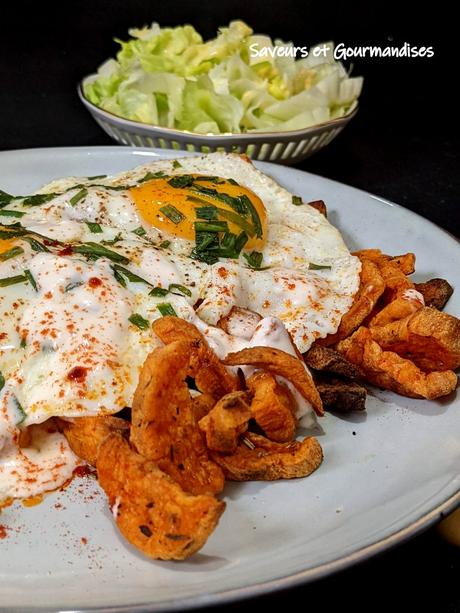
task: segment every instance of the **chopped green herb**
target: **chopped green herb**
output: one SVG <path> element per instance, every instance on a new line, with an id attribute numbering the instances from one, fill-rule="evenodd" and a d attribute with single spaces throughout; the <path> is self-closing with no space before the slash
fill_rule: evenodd
<path id="1" fill-rule="evenodd" d="M 249 212 L 252 219 L 255 230 L 256 236 L 258 238 L 262 238 L 262 226 L 260 218 L 258 213 L 256 209 L 250 199 L 244 194 L 239 197 L 240 202 L 243 203 Z"/>
<path id="2" fill-rule="evenodd" d="M 213 232 L 195 232 L 195 240 L 196 244 L 195 248 L 197 252 L 202 252 L 207 251 L 210 249 L 217 249 L 219 246 L 219 238 L 217 233 Z"/>
<path id="3" fill-rule="evenodd" d="M 244 207 L 239 198 L 232 197 L 228 194 L 221 192 L 217 191 L 216 189 L 194 184 L 192 186 L 193 191 L 206 195 L 214 199 L 225 203 L 232 207 L 235 211 L 243 215 L 246 211 Z"/>
<path id="4" fill-rule="evenodd" d="M 114 245 L 122 240 L 123 240 L 122 234 L 120 231 L 114 238 L 109 240 L 104 240 L 100 242 L 104 245 L 114 246 L 112 245 Z"/>
<path id="5" fill-rule="evenodd" d="M 191 186 L 194 180 L 193 176 L 191 175 L 183 174 L 185 175 L 177 175 L 168 180 L 168 184 L 172 186 L 170 187 L 177 188 L 182 188 Z"/>
<path id="6" fill-rule="evenodd" d="M 203 181 L 209 182 L 215 184 L 223 184 L 226 180 L 222 180 L 217 176 L 197 175 L 199 176 L 194 177 L 194 181 L 200 182 Z"/>
<path id="7" fill-rule="evenodd" d="M 131 231 L 133 232 L 133 233 L 139 236 L 143 236 L 146 234 L 146 230 L 141 226 Z"/>
<path id="8" fill-rule="evenodd" d="M 14 201 L 15 197 L 7 193 L 2 190 L 0 190 L 0 208 L 9 204 L 13 199 Z"/>
<path id="9" fill-rule="evenodd" d="M 0 261 L 5 261 L 16 257 L 20 255 L 24 254 L 24 250 L 22 247 L 16 246 L 14 247 L 1 253 L 0 254 Z"/>
<path id="10" fill-rule="evenodd" d="M 239 186 L 238 182 L 233 179 L 234 178 L 231 178 L 227 179 L 227 181 L 228 182 L 233 185 L 235 186 Z"/>
<path id="11" fill-rule="evenodd" d="M 50 193 L 48 194 L 37 194 L 25 197 L 23 200 L 22 204 L 26 206 L 39 206 L 43 204 L 48 202 L 60 194 L 54 193 Z"/>
<path id="12" fill-rule="evenodd" d="M 29 233 L 25 228 L 24 229 L 18 221 L 13 224 L 6 225 L 0 224 L 0 239 L 7 239 L 21 237 Z"/>
<path id="13" fill-rule="evenodd" d="M 10 217 L 20 218 L 27 214 L 24 212 L 14 210 L 4 209 L 0 209 L 0 214 L 1 216 Z"/>
<path id="14" fill-rule="evenodd" d="M 87 226 L 91 233 L 102 233 L 103 231 L 101 227 L 98 223 L 89 222 L 85 222 Z"/>
<path id="15" fill-rule="evenodd" d="M 14 403 L 17 410 L 19 419 L 15 424 L 17 426 L 23 423 L 27 417 L 27 415 L 19 401 L 15 395 L 11 395 Z"/>
<path id="16" fill-rule="evenodd" d="M 256 233 L 256 228 L 250 223 L 242 216 L 232 211 L 229 211 L 225 209 L 217 208 L 218 214 L 238 226 L 243 230 L 252 238 Z"/>
<path id="17" fill-rule="evenodd" d="M 199 207 L 195 208 L 196 217 L 199 219 L 214 220 L 218 219 L 217 218 L 217 207 L 216 207 L 212 205 L 207 205 L 209 206 Z"/>
<path id="18" fill-rule="evenodd" d="M 5 379 L 1 371 L 0 372 L 0 391 L 2 390 L 5 384 Z"/>
<path id="19" fill-rule="evenodd" d="M 185 217 L 177 208 L 172 205 L 168 204 L 160 208 L 160 211 L 167 217 L 176 225 L 185 219 Z"/>
<path id="20" fill-rule="evenodd" d="M 177 160 L 174 160 L 172 164 L 173 169 L 175 169 L 182 168 L 182 164 Z"/>
<path id="21" fill-rule="evenodd" d="M 93 259 L 97 259 L 101 257 L 104 257 L 116 263 L 125 264 L 129 263 L 129 259 L 126 257 L 116 252 L 110 250 L 106 248 L 102 245 L 97 243 L 92 242 L 88 242 L 80 245 L 73 246 L 73 251 L 84 255 Z"/>
<path id="22" fill-rule="evenodd" d="M 35 280 L 30 270 L 26 269 L 25 271 L 24 269 L 24 274 L 29 282 L 32 286 L 35 291 L 37 291 L 37 285 Z"/>
<path id="23" fill-rule="evenodd" d="M 25 348 L 27 344 L 26 337 L 22 337 L 20 343 L 20 348 Z"/>
<path id="24" fill-rule="evenodd" d="M 160 312 L 162 316 L 173 316 L 177 317 L 177 313 L 176 312 L 170 303 L 161 303 L 157 305 L 157 308 Z"/>
<path id="25" fill-rule="evenodd" d="M 128 318 L 131 323 L 136 326 L 140 329 L 143 330 L 147 330 L 150 326 L 150 325 L 149 321 L 144 318 L 139 314 L 138 313 L 134 313 Z"/>
<path id="26" fill-rule="evenodd" d="M 301 197 L 296 195 L 293 195 L 292 198 L 292 204 L 298 206 L 303 204 L 303 201 Z"/>
<path id="27" fill-rule="evenodd" d="M 208 206 L 213 206 L 206 200 L 202 198 L 195 196 L 191 195 L 187 195 L 186 198 L 186 200 L 200 204 L 202 204 Z"/>
<path id="28" fill-rule="evenodd" d="M 167 249 L 170 246 L 171 242 L 172 241 L 165 240 L 167 241 L 163 241 L 159 246 L 163 249 Z"/>
<path id="29" fill-rule="evenodd" d="M 137 275 L 128 269 L 116 264 L 112 268 L 113 271 L 123 275 L 130 281 L 136 283 L 143 283 L 147 285 L 151 286 L 152 284 L 148 282 L 148 281 Z"/>
<path id="30" fill-rule="evenodd" d="M 144 177 L 138 180 L 138 183 L 142 183 L 151 180 L 156 179 L 163 178 L 168 175 L 166 175 L 163 171 L 157 171 L 159 172 L 151 173 L 153 172 L 148 172 Z"/>
<path id="31" fill-rule="evenodd" d="M 33 251 L 40 252 L 49 252 L 49 249 L 43 244 L 32 237 L 28 236 L 23 236 L 22 239 L 23 240 L 29 243 Z"/>
<path id="32" fill-rule="evenodd" d="M 150 296 L 158 297 L 162 297 L 168 294 L 169 292 L 169 290 L 165 288 L 158 287 L 154 287 L 149 293 Z"/>
<path id="33" fill-rule="evenodd" d="M 313 263 L 310 262 L 308 268 L 310 270 L 331 270 L 331 265 L 321 265 Z"/>
<path id="34" fill-rule="evenodd" d="M 100 174 L 102 175 L 98 175 L 87 177 L 87 180 L 94 180 L 106 178 L 108 176 L 105 174 Z"/>
<path id="35" fill-rule="evenodd" d="M 84 282 L 82 281 L 78 281 L 76 282 L 70 283 L 64 288 L 64 292 L 66 293 L 74 289 L 83 285 L 84 285 Z"/>
<path id="36" fill-rule="evenodd" d="M 71 206 L 75 206 L 79 201 L 85 198 L 88 194 L 88 190 L 85 188 L 83 188 L 70 198 L 69 202 Z"/>
<path id="37" fill-rule="evenodd" d="M 219 258 L 217 254 L 209 251 L 200 251 L 194 248 L 189 256 L 192 258 L 201 261 L 210 265 L 216 263 Z"/>
<path id="38" fill-rule="evenodd" d="M 236 239 L 235 244 L 235 249 L 237 252 L 239 254 L 247 242 L 248 240 L 248 236 L 244 231 L 240 233 Z"/>
<path id="39" fill-rule="evenodd" d="M 252 268 L 256 270 L 260 270 L 263 258 L 263 254 L 261 252 L 253 251 L 249 254 L 244 253 L 243 256 L 247 261 L 248 265 Z"/>
<path id="40" fill-rule="evenodd" d="M 203 221 L 194 222 L 195 232 L 211 232 L 213 233 L 218 232 L 228 232 L 228 225 L 226 221 L 215 221 L 211 222 Z"/>
<path id="41" fill-rule="evenodd" d="M 182 285 L 178 284 L 170 284 L 169 287 L 169 291 L 174 294 L 174 290 L 176 290 L 182 294 L 190 297 L 192 296 L 192 292 L 186 287 Z"/>

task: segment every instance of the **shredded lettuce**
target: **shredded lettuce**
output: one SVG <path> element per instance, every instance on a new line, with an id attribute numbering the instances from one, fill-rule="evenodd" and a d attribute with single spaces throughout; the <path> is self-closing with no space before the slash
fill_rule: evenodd
<path id="1" fill-rule="evenodd" d="M 99 107 L 113 114 L 135 121 L 204 134 L 210 134 L 295 130 L 315 125 L 345 115 L 355 108 L 363 83 L 362 77 L 350 77 L 342 64 L 334 60 L 332 43 L 326 43 L 329 53 L 315 54 L 313 47 L 306 58 L 296 59 L 294 53 L 281 56 L 268 52 L 258 58 L 253 52 L 253 48 L 270 50 L 280 46 L 293 50 L 293 45 L 261 35 L 254 35 L 252 29 L 241 21 L 234 21 L 220 30 L 216 38 L 205 42 L 197 31 L 189 25 L 172 28 L 161 28 L 156 22 L 150 27 L 128 30 L 131 38 L 128 42 L 116 41 L 122 46 L 115 59 L 110 59 L 100 66 L 97 73 L 86 79 L 83 87 L 86 98 Z"/>

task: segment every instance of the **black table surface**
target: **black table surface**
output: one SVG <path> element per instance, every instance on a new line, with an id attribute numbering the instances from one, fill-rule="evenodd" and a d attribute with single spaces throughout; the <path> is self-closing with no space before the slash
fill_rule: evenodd
<path id="1" fill-rule="evenodd" d="M 213 36 L 218 26 L 241 17 L 257 30 L 304 46 L 330 39 L 352 46 L 369 44 L 378 45 L 433 45 L 435 53 L 432 59 L 355 59 L 353 72 L 366 78 L 358 115 L 332 144 L 297 167 L 379 194 L 420 214 L 460 237 L 459 194 L 459 164 L 455 93 L 448 90 L 455 71 L 454 52 L 448 48 L 450 19 L 441 2 L 427 10 L 415 3 L 402 6 L 397 2 L 296 2 L 289 0 L 273 2 L 233 0 L 216 3 L 208 0 L 159 3 L 146 0 L 51 3 L 11 2 L 2 21 L 0 44 L 0 150 L 37 147 L 110 145 L 114 143 L 94 122 L 76 97 L 76 82 L 117 50 L 112 37 L 126 37 L 127 28 L 157 21 L 163 26 L 191 22 L 204 36 Z M 264 606 L 316 608 L 351 607 L 357 613 L 378 606 L 453 613 L 460 610 L 460 551 L 441 540 L 433 528 L 373 559 L 306 586 L 224 606 L 220 610 L 249 610 Z"/>

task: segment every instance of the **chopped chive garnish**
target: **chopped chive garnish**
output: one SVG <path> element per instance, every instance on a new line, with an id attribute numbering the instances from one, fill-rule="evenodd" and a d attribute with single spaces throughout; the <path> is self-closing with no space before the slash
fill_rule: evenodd
<path id="1" fill-rule="evenodd" d="M 186 287 L 182 285 L 178 284 L 170 284 L 169 287 L 169 291 L 174 294 L 174 290 L 176 290 L 182 294 L 190 297 L 192 296 L 192 292 Z"/>
<path id="2" fill-rule="evenodd" d="M 130 281 L 136 283 L 143 283 L 147 285 L 151 286 L 152 284 L 148 282 L 148 281 L 137 275 L 128 269 L 116 264 L 112 268 L 113 271 L 119 273 L 123 275 Z"/>
<path id="3" fill-rule="evenodd" d="M 71 206 L 75 206 L 77 203 L 88 195 L 88 190 L 85 188 L 83 188 L 70 198 L 69 202 Z"/>
<path id="4" fill-rule="evenodd" d="M 101 227 L 98 223 L 89 222 L 85 222 L 87 226 L 91 233 L 102 233 L 103 231 Z"/>
<path id="5" fill-rule="evenodd" d="M 303 201 L 301 197 L 296 195 L 293 195 L 292 198 L 292 204 L 298 206 L 303 204 Z"/>
<path id="6" fill-rule="evenodd" d="M 217 219 L 217 214 L 218 212 L 216 207 L 212 205 L 208 205 L 208 206 L 201 207 L 197 207 L 195 210 L 196 216 L 198 219 L 215 220 Z"/>
<path id="7" fill-rule="evenodd" d="M 310 270 L 331 270 L 331 265 L 321 265 L 313 263 L 310 262 L 308 268 Z"/>
<path id="8" fill-rule="evenodd" d="M 194 248 L 189 256 L 192 258 L 201 261 L 210 265 L 216 263 L 219 258 L 217 254 L 210 251 L 200 251 L 196 248 Z"/>
<path id="9" fill-rule="evenodd" d="M 32 237 L 29 236 L 25 236 L 21 239 L 29 243 L 33 251 L 40 252 L 49 252 L 49 249 L 43 244 Z"/>
<path id="10" fill-rule="evenodd" d="M 250 223 L 243 217 L 235 212 L 224 209 L 218 208 L 217 210 L 219 215 L 224 218 L 238 226 L 243 230 L 252 238 L 256 233 L 256 228 Z"/>
<path id="11" fill-rule="evenodd" d="M 27 344 L 26 337 L 21 337 L 20 346 L 20 348 L 25 348 Z"/>
<path id="12" fill-rule="evenodd" d="M 87 177 L 87 180 L 94 180 L 106 178 L 108 176 L 105 174 L 100 174 L 102 175 L 98 175 Z"/>
<path id="13" fill-rule="evenodd" d="M 227 183 L 228 182 L 233 185 L 235 186 L 239 186 L 238 182 L 232 178 L 228 178 L 230 179 L 227 179 Z"/>
<path id="14" fill-rule="evenodd" d="M 0 254 L 0 261 L 5 261 L 16 257 L 23 254 L 25 250 L 21 247 L 17 246 L 14 247 L 1 253 Z"/>
<path id="15" fill-rule="evenodd" d="M 140 329 L 143 330 L 147 330 L 150 326 L 150 325 L 149 321 L 144 318 L 139 314 L 138 313 L 134 313 L 128 318 L 131 323 L 136 326 Z"/>
<path id="16" fill-rule="evenodd" d="M 117 282 L 125 288 L 127 287 L 127 284 L 125 279 L 123 275 L 116 270 L 117 269 L 112 268 L 114 276 Z"/>
<path id="17" fill-rule="evenodd" d="M 15 395 L 12 395 L 12 398 L 18 413 L 19 419 L 15 424 L 17 426 L 23 423 L 27 417 L 27 415 L 19 401 Z"/>
<path id="18" fill-rule="evenodd" d="M 102 244 L 111 246 L 116 244 L 116 243 L 121 241 L 123 238 L 121 233 L 118 233 L 114 238 L 109 240 L 105 240 L 101 241 Z"/>
<path id="19" fill-rule="evenodd" d="M 158 297 L 162 297 L 168 294 L 169 290 L 165 288 L 158 287 L 154 287 L 149 293 L 150 296 Z"/>
<path id="20" fill-rule="evenodd" d="M 195 248 L 197 252 L 202 252 L 207 251 L 210 249 L 215 249 L 219 247 L 219 238 L 217 233 L 213 232 L 196 232 L 195 238 L 196 244 Z"/>
<path id="21" fill-rule="evenodd" d="M 15 222 L 14 224 L 6 225 L 1 225 L 0 230 L 0 239 L 7 239 L 21 237 L 29 233 L 26 229 L 21 226 L 19 222 Z"/>
<path id="22" fill-rule="evenodd" d="M 248 236 L 243 230 L 237 237 L 235 243 L 235 249 L 238 253 L 239 254 L 247 242 L 248 240 Z"/>
<path id="23" fill-rule="evenodd" d="M 24 274 L 29 282 L 32 286 L 35 291 L 37 291 L 37 285 L 35 280 L 30 270 L 26 269 L 25 271 L 24 269 Z"/>
<path id="24" fill-rule="evenodd" d="M 160 211 L 176 225 L 185 219 L 185 217 L 177 208 L 172 205 L 168 204 L 160 208 Z"/>
<path id="25" fill-rule="evenodd" d="M 162 316 L 173 316 L 177 317 L 177 313 L 176 312 L 170 303 L 161 303 L 157 305 L 157 308 L 160 312 Z"/>
<path id="26" fill-rule="evenodd" d="M 172 186 L 170 187 L 177 188 L 182 188 L 191 186 L 194 180 L 193 176 L 185 174 L 186 175 L 179 175 L 175 176 L 168 180 L 168 184 Z"/>
<path id="27" fill-rule="evenodd" d="M 187 195 L 186 198 L 186 200 L 200 204 L 202 204 L 208 206 L 213 206 L 206 200 L 202 198 L 195 196 L 191 195 Z"/>
<path id="28" fill-rule="evenodd" d="M 243 203 L 249 212 L 252 219 L 257 239 L 258 238 L 262 238 L 262 226 L 260 218 L 258 213 L 255 207 L 249 198 L 244 194 L 239 197 L 241 203 Z"/>
<path id="29" fill-rule="evenodd" d="M 76 281 L 78 282 L 73 282 L 68 284 L 64 289 L 65 294 L 66 293 L 74 289 L 83 285 L 84 285 L 84 282 L 82 281 Z"/>
<path id="30" fill-rule="evenodd" d="M 43 204 L 48 202 L 60 194 L 54 193 L 50 193 L 48 194 L 38 194 L 29 196 L 24 198 L 22 203 L 26 206 L 39 206 Z"/>
<path id="31" fill-rule="evenodd" d="M 0 391 L 2 390 L 5 384 L 5 379 L 1 371 L 0 372 Z"/>
<path id="32" fill-rule="evenodd" d="M 170 246 L 171 242 L 172 241 L 165 240 L 167 241 L 163 241 L 159 246 L 163 249 L 167 249 Z"/>
<path id="33" fill-rule="evenodd" d="M 226 221 L 214 221 L 210 222 L 206 221 L 198 221 L 194 222 L 195 232 L 228 232 L 228 225 Z"/>
<path id="34" fill-rule="evenodd" d="M 93 259 L 97 259 L 101 257 L 105 257 L 110 260 L 117 263 L 124 264 L 129 263 L 129 259 L 126 257 L 116 252 L 112 251 L 97 243 L 92 242 L 88 242 L 80 245 L 73 246 L 73 251 L 84 255 Z"/>
<path id="35" fill-rule="evenodd" d="M 218 200 L 227 204 L 233 208 L 236 211 L 241 214 L 245 214 L 245 209 L 241 202 L 239 198 L 235 198 L 225 193 L 217 191 L 216 189 L 194 184 L 192 186 L 193 191 L 206 195 L 213 199 Z"/>
<path id="36" fill-rule="evenodd" d="M 0 209 L 0 216 L 11 217 L 20 218 L 22 217 L 27 214 L 24 212 L 12 210 L 4 209 Z"/>
<path id="37" fill-rule="evenodd" d="M 139 236 L 143 236 L 146 234 L 146 230 L 141 226 L 131 231 L 133 232 L 133 233 Z"/>
<path id="38" fill-rule="evenodd" d="M 252 268 L 258 270 L 261 268 L 262 261 L 263 259 L 263 255 L 261 252 L 253 251 L 249 254 L 243 254 L 243 256 L 247 261 L 248 265 Z"/>
<path id="39" fill-rule="evenodd" d="M 199 176 L 194 177 L 194 181 L 201 182 L 199 181 L 204 181 L 209 182 L 215 184 L 221 184 L 225 182 L 226 181 L 221 179 L 217 176 L 197 175 Z"/>
<path id="40" fill-rule="evenodd" d="M 2 190 L 0 190 L 0 208 L 7 205 L 8 204 L 13 200 L 16 198 Z"/>
<path id="41" fill-rule="evenodd" d="M 177 160 L 174 160 L 172 164 L 173 169 L 175 169 L 182 168 L 182 164 Z"/>
<path id="42" fill-rule="evenodd" d="M 157 171 L 159 172 L 151 173 L 153 172 L 148 172 L 144 177 L 138 180 L 138 183 L 142 183 L 151 180 L 156 179 L 163 178 L 167 175 L 162 171 Z"/>

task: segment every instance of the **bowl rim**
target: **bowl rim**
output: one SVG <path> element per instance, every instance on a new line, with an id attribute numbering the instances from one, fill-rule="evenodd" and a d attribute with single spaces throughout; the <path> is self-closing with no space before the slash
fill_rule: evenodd
<path id="1" fill-rule="evenodd" d="M 154 133 L 161 137 L 166 135 L 182 139 L 187 137 L 201 143 L 208 143 L 220 141 L 241 141 L 249 143 L 257 140 L 272 141 L 283 141 L 288 138 L 293 140 L 310 135 L 312 136 L 329 128 L 344 126 L 356 115 L 359 109 L 359 102 L 346 114 L 342 117 L 336 118 L 301 129 L 295 130 L 256 132 L 209 134 L 202 134 L 190 131 L 144 123 L 124 118 L 99 107 L 86 98 L 83 89 L 84 82 L 96 74 L 84 76 L 77 86 L 78 97 L 90 112 L 103 117 L 106 121 L 124 126 L 127 130 L 131 127 Z"/>

